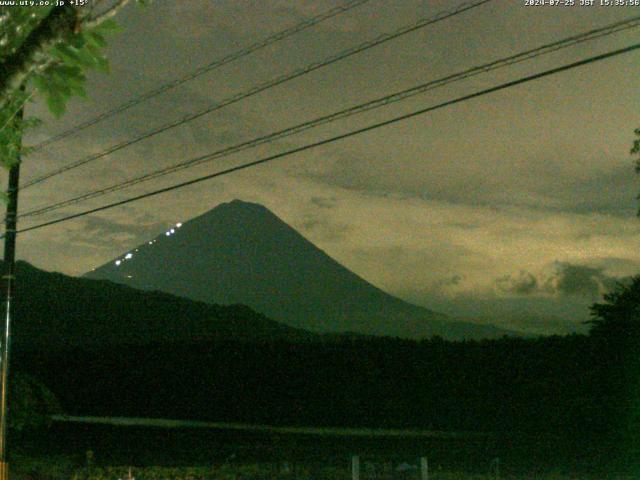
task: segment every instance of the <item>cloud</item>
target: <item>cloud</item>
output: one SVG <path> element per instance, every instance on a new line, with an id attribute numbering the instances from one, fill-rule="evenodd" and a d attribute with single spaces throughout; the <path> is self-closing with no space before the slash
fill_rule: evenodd
<path id="1" fill-rule="evenodd" d="M 300 227 L 304 234 L 313 233 L 315 239 L 319 239 L 321 242 L 332 241 L 339 241 L 351 230 L 347 224 L 333 222 L 325 217 L 315 214 L 304 214 Z"/>
<path id="2" fill-rule="evenodd" d="M 460 274 L 455 274 L 453 275 L 444 277 L 437 280 L 428 285 L 424 290 L 423 294 L 427 294 L 432 297 L 436 296 L 449 297 L 449 298 L 454 297 L 459 294 L 460 288 L 464 287 L 465 276 Z"/>
<path id="3" fill-rule="evenodd" d="M 305 173 L 308 177 L 327 184 L 358 192 L 383 196 L 388 194 L 466 205 L 494 207 L 520 207 L 557 212 L 584 214 L 599 213 L 633 218 L 636 210 L 637 181 L 632 174 L 632 162 L 624 158 L 613 158 L 600 153 L 571 151 L 564 146 L 556 147 L 557 151 L 535 151 L 522 154 L 496 148 L 499 162 L 489 157 L 492 152 L 481 152 L 478 166 L 465 164 L 462 159 L 452 159 L 444 146 L 427 157 L 406 158 L 403 162 L 403 168 L 397 168 L 390 160 L 392 153 L 384 156 L 384 152 L 368 152 L 365 157 L 349 153 L 336 153 L 337 161 L 327 162 L 323 168 Z M 566 165 L 581 155 L 597 166 L 581 170 Z M 493 162 L 497 163 L 489 168 L 480 167 Z M 608 162 L 606 168 L 601 162 Z"/>
<path id="4" fill-rule="evenodd" d="M 569 303 L 587 314 L 590 300 L 618 279 L 639 271 L 638 226 L 635 216 L 637 183 L 628 154 L 640 103 L 632 58 L 620 57 L 613 67 L 563 73 L 552 85 L 542 81 L 480 98 L 317 149 L 305 151 L 265 166 L 132 204 L 130 212 L 117 207 L 92 220 L 61 224 L 21 236 L 19 255 L 37 265 L 80 274 L 128 249 L 164 225 L 194 217 L 223 202 L 239 198 L 264 204 L 338 261 L 386 291 L 435 309 L 437 297 L 452 310 L 476 312 L 484 300 L 487 314 L 495 313 L 498 300 L 528 313 L 551 304 L 549 315 L 566 314 Z M 531 12 L 505 3 L 424 30 L 263 93 L 21 193 L 21 210 L 44 205 L 323 115 L 511 54 L 524 42 L 533 45 L 619 19 L 625 13 L 614 9 Z M 71 102 L 68 115 L 29 134 L 26 143 L 34 143 L 112 108 L 148 90 L 340 3 L 336 0 L 255 2 L 182 0 L 160 3 L 142 13 L 127 8 L 118 20 L 130 34 L 110 38 L 111 76 L 89 75 L 90 103 Z M 416 20 L 416 2 L 385 2 L 363 6 L 192 81 L 29 158 L 27 177 L 35 176 L 136 135 L 375 36 Z M 535 66 L 523 63 L 485 77 L 480 76 L 249 151 L 156 180 L 152 187 L 164 186 L 352 130 L 552 66 L 572 61 L 604 46 L 586 45 L 539 58 Z M 450 6 L 446 0 L 424 2 L 419 14 L 431 15 Z M 153 184 L 141 184 L 113 200 L 150 190 Z M 491 42 L 468 42 L 492 28 Z M 32 112 L 48 119 L 43 101 Z M 620 34 L 616 41 L 622 45 L 633 32 Z M 472 46 L 453 50 L 451 44 Z"/>
<path id="5" fill-rule="evenodd" d="M 444 280 L 443 284 L 446 285 L 458 285 L 463 278 L 461 275 L 453 275 L 452 277 L 445 279 Z"/>
<path id="6" fill-rule="evenodd" d="M 496 280 L 496 284 L 499 290 L 506 293 L 511 293 L 519 295 L 526 295 L 534 293 L 538 291 L 539 287 L 537 278 L 532 274 L 523 270 L 517 276 L 507 275 Z"/>
<path id="7" fill-rule="evenodd" d="M 331 209 L 335 207 L 337 203 L 337 199 L 335 196 L 331 197 L 312 196 L 310 200 L 312 204 L 318 207 L 325 209 Z"/>
<path id="8" fill-rule="evenodd" d="M 603 294 L 612 290 L 617 284 L 626 282 L 630 276 L 618 276 L 607 274 L 604 268 L 556 261 L 553 265 L 554 272 L 549 275 L 541 275 L 537 276 L 530 272 L 522 270 L 516 275 L 506 275 L 495 280 L 496 289 L 501 293 L 522 296 L 582 297 L 592 301 L 597 299 Z"/>
<path id="9" fill-rule="evenodd" d="M 598 298 L 602 295 L 615 289 L 618 284 L 628 284 L 633 277 L 629 275 L 621 276 L 615 276 L 604 273 L 604 269 L 578 265 L 564 264 L 560 264 L 558 268 L 558 274 L 555 281 L 550 283 L 555 286 L 556 293 L 563 295 L 580 295 L 587 296 L 591 298 Z"/>
<path id="10" fill-rule="evenodd" d="M 588 265 L 594 267 L 602 269 L 617 277 L 627 277 L 635 275 L 640 271 L 640 262 L 636 260 L 624 257 L 602 256 L 604 257 L 595 257 L 589 260 Z"/>
<path id="11" fill-rule="evenodd" d="M 131 223 L 127 223 L 94 216 L 88 216 L 84 221 L 84 227 L 77 229 L 71 234 L 71 242 L 75 244 L 97 246 L 112 249 L 116 246 L 121 249 L 128 249 L 135 242 L 143 240 L 152 235 L 164 226 L 165 222 L 158 222 L 153 220 L 147 216 L 145 221 Z"/>
<path id="12" fill-rule="evenodd" d="M 605 283 L 611 278 L 603 273 L 602 269 L 579 265 L 574 265 L 566 263 L 560 263 L 555 277 L 550 278 L 547 284 L 556 294 L 563 295 L 580 295 L 588 297 L 598 297 L 601 292 L 605 289 Z"/>

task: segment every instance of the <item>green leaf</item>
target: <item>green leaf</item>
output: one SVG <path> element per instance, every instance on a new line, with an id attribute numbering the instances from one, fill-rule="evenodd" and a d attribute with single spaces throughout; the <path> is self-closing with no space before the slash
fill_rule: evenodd
<path id="1" fill-rule="evenodd" d="M 87 93 L 83 85 L 81 84 L 71 84 L 70 82 L 69 86 L 72 92 L 73 93 L 77 95 L 81 98 L 86 100 L 88 97 Z"/>
<path id="2" fill-rule="evenodd" d="M 32 81 L 35 87 L 42 95 L 46 96 L 50 94 L 52 85 L 49 81 L 48 76 L 38 75 L 31 78 Z"/>
<path id="3" fill-rule="evenodd" d="M 58 118 L 64 114 L 69 100 L 72 96 L 87 97 L 86 86 L 86 69 L 91 68 L 104 72 L 109 72 L 109 63 L 103 50 L 107 47 L 106 36 L 121 29 L 114 20 L 108 20 L 94 28 L 81 30 L 77 33 L 69 34 L 44 53 L 44 63 L 50 66 L 43 71 L 39 69 L 29 77 L 29 89 L 37 89 L 40 96 L 44 99 L 51 114 Z M 0 125 L 6 125 L 0 131 L 0 166 L 9 166 L 30 150 L 22 145 L 22 137 L 25 130 L 34 127 L 40 120 L 29 116 L 20 122 L 12 120 L 12 114 L 32 97 L 32 92 L 24 92 L 17 89 L 6 97 L 3 108 L 0 112 Z M 4 26 L 5 31 L 12 31 L 5 45 L 0 48 L 0 62 L 19 47 L 32 30 L 51 12 L 52 6 L 32 8 L 19 6 L 13 9 L 8 24 Z"/>
<path id="4" fill-rule="evenodd" d="M 54 65 L 49 72 L 56 73 L 61 76 L 67 80 L 77 80 L 79 79 L 84 80 L 84 75 L 81 68 L 77 66 L 61 65 Z"/>
<path id="5" fill-rule="evenodd" d="M 75 34 L 69 37 L 69 44 L 73 46 L 74 48 L 79 49 L 83 48 L 87 41 L 85 37 L 82 33 L 78 33 L 80 34 Z"/>
<path id="6" fill-rule="evenodd" d="M 65 75 L 66 86 L 74 93 L 86 99 L 86 92 L 84 89 L 85 79 L 84 75 L 81 74 L 77 76 L 69 75 Z"/>
<path id="7" fill-rule="evenodd" d="M 100 48 L 104 48 L 108 45 L 103 35 L 95 31 L 91 31 L 87 33 L 87 41 L 88 43 Z"/>
<path id="8" fill-rule="evenodd" d="M 51 94 L 55 94 L 61 96 L 65 103 L 70 98 L 72 94 L 72 90 L 70 86 L 66 83 L 57 78 L 54 80 L 52 79 L 53 84 L 53 88 Z"/>
<path id="9" fill-rule="evenodd" d="M 95 28 L 99 31 L 110 32 L 115 33 L 121 31 L 121 27 L 112 19 L 108 19 L 96 27 Z"/>
<path id="10" fill-rule="evenodd" d="M 95 47 L 88 45 L 82 49 L 77 52 L 79 58 L 83 65 L 89 68 L 98 68 L 98 61 L 97 56 L 100 56 L 99 50 L 96 56 Z"/>
<path id="11" fill-rule="evenodd" d="M 66 98 L 58 92 L 54 91 L 49 94 L 46 99 L 48 108 L 53 115 L 57 118 L 61 117 L 64 113 L 66 109 Z"/>
<path id="12" fill-rule="evenodd" d="M 17 151 L 13 151 L 11 155 L 7 156 L 4 163 L 6 168 L 9 169 L 21 162 L 20 161 L 19 156 Z"/>
<path id="13" fill-rule="evenodd" d="M 83 64 L 77 53 L 70 46 L 65 44 L 60 43 L 52 49 L 52 54 L 62 61 L 69 64 L 74 65 Z"/>
<path id="14" fill-rule="evenodd" d="M 100 55 L 99 57 L 96 57 L 97 64 L 96 69 L 101 72 L 104 73 L 110 73 L 110 67 L 108 59 L 104 56 Z"/>
<path id="15" fill-rule="evenodd" d="M 22 123 L 22 127 L 23 131 L 41 126 L 43 122 L 40 118 L 31 116 L 30 117 L 24 118 Z M 25 148 L 23 145 L 23 150 L 24 152 Z"/>

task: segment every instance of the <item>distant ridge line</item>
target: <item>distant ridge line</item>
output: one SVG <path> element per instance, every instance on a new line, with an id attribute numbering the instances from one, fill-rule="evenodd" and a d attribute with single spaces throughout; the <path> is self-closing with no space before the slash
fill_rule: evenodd
<path id="1" fill-rule="evenodd" d="M 118 426 L 139 426 L 165 428 L 200 428 L 293 434 L 340 436 L 377 437 L 414 437 L 444 439 L 462 439 L 487 438 L 495 436 L 492 432 L 444 431 L 397 429 L 322 427 L 283 427 L 255 424 L 197 421 L 155 418 L 127 417 L 76 416 L 68 415 L 51 415 L 51 420 L 55 422 L 68 423 L 100 424 Z"/>

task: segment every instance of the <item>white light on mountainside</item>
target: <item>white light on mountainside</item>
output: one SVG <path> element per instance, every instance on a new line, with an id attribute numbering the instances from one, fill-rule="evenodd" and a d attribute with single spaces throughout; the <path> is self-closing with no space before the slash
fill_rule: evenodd
<path id="1" fill-rule="evenodd" d="M 125 259 L 131 259 L 133 255 L 131 254 L 133 253 L 128 253 L 125 255 Z"/>
<path id="2" fill-rule="evenodd" d="M 119 266 L 121 264 L 121 260 L 116 260 L 115 263 L 116 266 Z"/>

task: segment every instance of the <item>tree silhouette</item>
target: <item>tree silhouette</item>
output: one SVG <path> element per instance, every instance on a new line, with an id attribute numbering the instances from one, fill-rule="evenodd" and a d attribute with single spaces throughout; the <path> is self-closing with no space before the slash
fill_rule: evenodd
<path id="1" fill-rule="evenodd" d="M 61 413 L 61 408 L 57 398 L 43 383 L 31 376 L 26 374 L 17 372 L 10 385 L 10 399 L 9 428 L 16 431 L 38 428 L 50 424 L 52 414 Z"/>
<path id="2" fill-rule="evenodd" d="M 633 131 L 637 138 L 633 142 L 632 148 L 630 152 L 633 155 L 640 155 L 640 128 L 638 128 Z M 635 170 L 637 174 L 640 174 L 640 158 L 637 158 L 635 166 Z M 640 217 L 640 206 L 637 213 Z M 638 194 L 637 199 L 640 200 L 640 194 Z"/>
<path id="3" fill-rule="evenodd" d="M 593 319 L 587 322 L 592 325 L 591 334 L 595 336 L 607 337 L 618 342 L 618 346 L 625 345 L 632 345 L 628 342 L 637 342 L 640 335 L 640 275 L 634 276 L 629 284 L 618 284 L 614 290 L 604 296 L 604 302 L 594 304 L 591 308 Z"/>
<path id="4" fill-rule="evenodd" d="M 601 366 L 603 374 L 601 388 L 606 389 L 610 404 L 610 415 L 611 424 L 622 441 L 628 458 L 638 460 L 640 451 L 640 275 L 633 277 L 631 283 L 626 285 L 620 284 L 611 292 L 604 296 L 604 302 L 594 304 L 591 308 L 593 319 L 589 323 L 593 326 L 590 333 L 600 350 Z"/>

